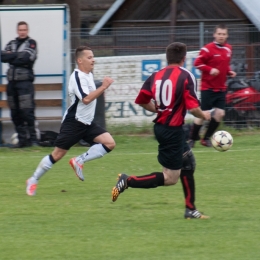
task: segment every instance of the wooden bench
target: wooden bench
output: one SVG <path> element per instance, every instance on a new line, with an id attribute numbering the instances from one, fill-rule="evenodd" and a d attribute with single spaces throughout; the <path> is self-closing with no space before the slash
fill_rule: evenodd
<path id="1" fill-rule="evenodd" d="M 46 107 L 44 108 L 51 107 L 58 107 L 62 108 L 62 97 L 59 99 L 35 99 L 36 107 Z M 35 92 L 40 91 L 47 91 L 51 92 L 52 91 L 62 91 L 62 83 L 56 83 L 52 84 L 34 84 L 35 90 Z M 36 120 L 61 120 L 63 116 L 56 116 L 48 115 L 50 116 L 42 117 L 36 117 Z M 6 100 L 1 100 L 0 98 L 0 110 L 3 108 L 8 108 L 8 105 Z M 6 92 L 6 85 L 0 84 L 0 93 Z M 9 117 L 0 117 L 0 121 L 9 121 L 12 119 Z"/>

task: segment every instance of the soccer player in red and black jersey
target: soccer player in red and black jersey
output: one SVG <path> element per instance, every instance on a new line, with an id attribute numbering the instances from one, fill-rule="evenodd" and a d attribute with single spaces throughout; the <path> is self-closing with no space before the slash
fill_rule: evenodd
<path id="1" fill-rule="evenodd" d="M 213 36 L 214 37 L 214 41 L 206 45 L 201 49 L 199 54 L 194 63 L 195 67 L 202 71 L 201 82 L 201 110 L 210 110 L 214 108 L 214 112 L 205 135 L 200 141 L 202 145 L 209 147 L 211 146 L 210 138 L 217 128 L 225 114 L 225 108 L 226 84 L 227 76 L 233 77 L 237 76 L 235 72 L 231 70 L 230 63 L 232 52 L 232 47 L 226 42 L 228 37 L 228 28 L 224 25 L 216 25 Z M 199 132 L 203 124 L 203 120 L 199 118 L 195 118 L 191 133 L 190 139 L 189 143 L 191 147 L 194 147 L 195 141 L 200 139 L 199 136 Z"/>
<path id="2" fill-rule="evenodd" d="M 194 76 L 189 71 L 182 67 L 185 60 L 187 49 L 185 44 L 179 42 L 175 42 L 166 47 L 166 55 L 168 66 L 152 74 L 144 83 L 135 101 L 135 103 L 152 112 L 157 113 L 157 117 L 154 121 L 154 130 L 155 136 L 159 144 L 158 149 L 158 161 L 163 167 L 163 172 L 154 172 L 147 175 L 139 176 L 129 176 L 123 173 L 119 174 L 119 178 L 116 185 L 112 190 L 112 201 L 116 201 L 119 195 L 128 187 L 137 188 L 155 188 L 159 186 L 167 186 L 176 184 L 180 176 L 181 172 L 183 173 L 181 178 L 184 190 L 186 201 L 186 208 L 184 218 L 208 218 L 201 214 L 196 208 L 194 204 L 195 196 L 195 191 L 193 174 L 195 169 L 195 159 L 191 150 L 186 142 L 183 128 L 184 120 L 187 110 L 195 116 L 206 120 L 210 120 L 210 112 L 200 110 L 200 104 L 195 93 L 196 83 Z"/>

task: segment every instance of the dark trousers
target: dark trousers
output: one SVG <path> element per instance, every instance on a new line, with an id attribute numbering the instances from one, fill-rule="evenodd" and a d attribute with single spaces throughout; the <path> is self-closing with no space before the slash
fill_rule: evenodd
<path id="1" fill-rule="evenodd" d="M 34 95 L 34 84 L 30 81 L 10 81 L 7 86 L 7 99 L 11 114 L 11 117 L 15 127 L 16 131 L 18 133 L 19 143 L 23 144 L 27 142 L 27 135 L 29 134 L 30 141 L 34 142 L 38 139 L 36 138 L 35 125 L 35 117 L 34 112 L 35 108 Z"/>

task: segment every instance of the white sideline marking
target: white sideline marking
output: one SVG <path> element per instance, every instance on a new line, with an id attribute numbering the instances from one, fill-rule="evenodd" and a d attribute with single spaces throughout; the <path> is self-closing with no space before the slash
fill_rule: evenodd
<path id="1" fill-rule="evenodd" d="M 121 155 L 149 155 L 158 154 L 158 152 L 151 152 L 149 153 L 119 153 L 121 154 L 112 153 L 109 155 L 118 155 L 116 156 Z M 237 152 L 254 151 L 260 151 L 260 146 L 259 149 L 247 149 L 231 150 L 233 149 L 226 151 L 225 150 L 225 153 L 229 152 Z M 215 148 L 212 148 L 211 151 L 201 150 L 200 151 L 192 150 L 194 154 L 199 153 L 207 153 L 211 152 L 216 153 L 224 153 L 224 152 L 222 152 L 218 151 L 213 149 Z"/>
<path id="2" fill-rule="evenodd" d="M 119 152 L 121 153 L 113 152 L 108 156 L 114 155 L 116 156 L 123 155 L 156 155 L 158 154 L 157 150 L 156 152 L 144 153 L 130 153 L 124 152 L 126 153 Z M 235 150 L 233 149 L 226 151 L 225 153 L 229 152 L 237 152 L 254 151 L 260 151 L 260 147 L 257 149 L 239 149 Z M 212 149 L 206 150 L 193 150 L 194 153 L 210 153 L 208 152 L 217 153 L 223 153 L 225 152 L 221 152 L 220 152 L 216 150 L 215 151 L 213 147 Z M 43 158 L 44 155 L 38 155 L 36 156 L 34 155 L 29 157 L 34 158 Z M 7 156 L 1 156 L 0 154 L 0 158 L 11 158 Z M 70 158 L 71 156 L 72 155 L 67 155 L 63 157 L 66 158 L 66 157 Z M 17 153 L 15 156 L 16 158 L 19 157 L 20 157 Z M 24 154 L 21 155 L 24 157 Z M 209 151 L 210 150 L 212 151 Z"/>

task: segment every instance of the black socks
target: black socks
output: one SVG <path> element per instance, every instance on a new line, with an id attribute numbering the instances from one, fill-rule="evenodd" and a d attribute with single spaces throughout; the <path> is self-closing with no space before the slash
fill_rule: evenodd
<path id="1" fill-rule="evenodd" d="M 206 139 L 210 139 L 210 138 L 215 131 L 218 127 L 220 123 L 218 122 L 212 117 L 210 121 L 209 125 L 204 138 L 204 139 L 208 140 Z"/>
<path id="2" fill-rule="evenodd" d="M 194 203 L 195 201 L 195 187 L 194 174 L 194 170 L 182 170 L 181 173 L 180 177 L 183 189 L 185 200 L 185 207 L 191 210 L 195 210 L 196 208 Z"/>
<path id="3" fill-rule="evenodd" d="M 127 185 L 128 187 L 137 188 L 155 188 L 159 186 L 164 186 L 164 176 L 162 172 L 154 172 L 152 173 L 147 175 L 139 176 L 129 176 L 127 180 Z"/>

